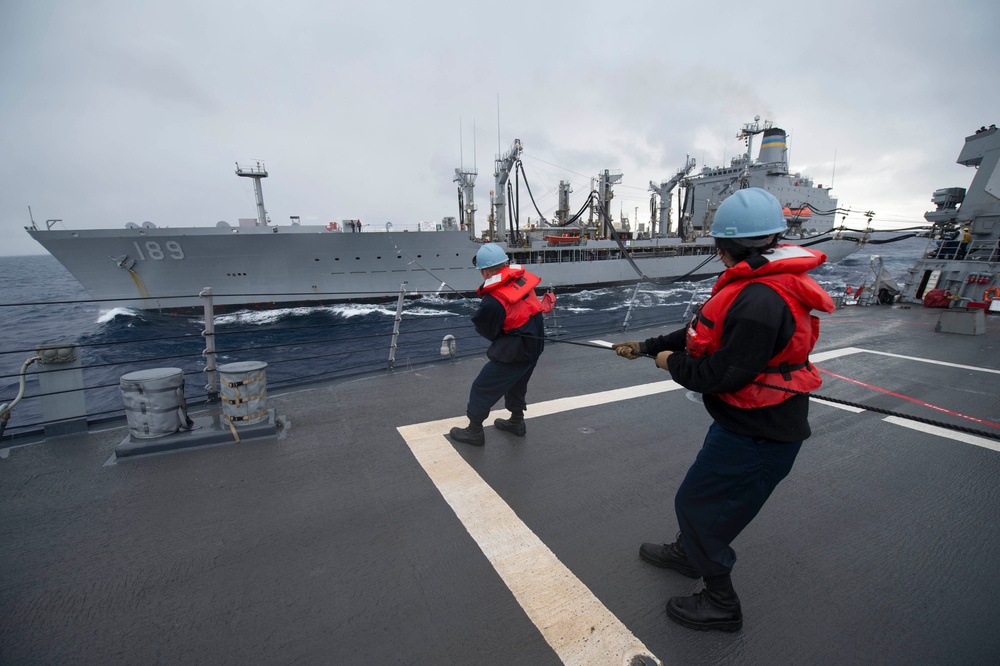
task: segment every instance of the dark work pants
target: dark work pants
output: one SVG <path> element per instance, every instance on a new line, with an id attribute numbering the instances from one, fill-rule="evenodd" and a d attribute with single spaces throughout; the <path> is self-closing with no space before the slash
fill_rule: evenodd
<path id="1" fill-rule="evenodd" d="M 713 422 L 708 431 L 701 450 L 678 490 L 675 499 L 675 509 L 684 546 L 690 563 L 704 576 L 728 575 L 736 560 L 736 553 L 729 545 L 755 517 L 779 482 L 790 472 L 802 442 L 787 443 L 738 435 Z"/>
<path id="2" fill-rule="evenodd" d="M 513 412 L 523 412 L 526 407 L 526 395 L 528 382 L 537 363 L 537 359 L 524 363 L 514 363 L 510 364 L 487 361 L 472 385 L 466 413 L 470 420 L 481 422 L 487 417 L 492 407 L 501 397 L 505 397 L 505 408 Z"/>

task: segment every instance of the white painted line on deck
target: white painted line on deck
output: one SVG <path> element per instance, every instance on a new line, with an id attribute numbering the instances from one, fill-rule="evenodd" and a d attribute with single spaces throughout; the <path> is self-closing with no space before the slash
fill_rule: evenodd
<path id="1" fill-rule="evenodd" d="M 816 363 L 821 362 L 849 355 L 866 351 L 864 349 L 852 347 L 845 348 L 827 351 L 809 355 L 809 361 Z"/>
<path id="2" fill-rule="evenodd" d="M 595 664 L 629 664 L 637 655 L 647 655 L 658 664 L 663 664 L 630 631 L 554 554 L 459 454 L 444 434 L 453 426 L 465 426 L 466 418 L 455 418 L 397 427 L 419 463 L 545 639 L 565 664 L 587 666 Z M 536 417 L 681 389 L 673 380 L 531 404 L 530 417 Z M 507 414 L 498 410 L 488 418 Z"/>
<path id="3" fill-rule="evenodd" d="M 996 374 L 1000 374 L 1000 370 L 986 368 L 979 366 L 973 366 L 953 363 L 940 361 L 924 358 L 908 356 L 885 352 L 870 350 L 860 350 L 868 353 L 892 357 L 948 367 Z"/>
<path id="4" fill-rule="evenodd" d="M 832 402 L 819 398 L 811 397 L 810 400 L 816 403 L 820 403 L 827 406 L 857 414 L 867 411 L 866 409 Z"/>
<path id="5" fill-rule="evenodd" d="M 1000 370 L 940 361 L 931 359 L 852 347 L 824 352 L 810 356 L 810 360 L 814 362 L 821 362 L 857 353 L 864 353 L 880 355 L 905 360 L 959 369 L 996 374 L 1000 374 Z M 886 422 L 946 438 L 971 444 L 996 451 L 1000 451 L 1000 443 L 989 439 L 980 437 L 922 423 L 903 418 L 890 416 L 882 420 Z M 813 401 L 822 403 L 829 406 L 858 413 L 866 410 L 833 403 L 812 397 Z"/>
<path id="6" fill-rule="evenodd" d="M 1000 452 L 1000 441 L 992 440 L 981 437 L 952 430 L 897 417 L 890 416 L 883 419 L 885 422 L 949 439 L 970 444 L 995 451 Z"/>

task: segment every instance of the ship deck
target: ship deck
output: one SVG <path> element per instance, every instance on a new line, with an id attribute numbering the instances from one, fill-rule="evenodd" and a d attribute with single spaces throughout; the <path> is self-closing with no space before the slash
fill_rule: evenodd
<path id="1" fill-rule="evenodd" d="M 289 422 L 280 437 L 105 464 L 127 433 L 124 426 L 9 449 L 0 464 L 0 663 L 425 664 L 619 664 L 636 654 L 653 655 L 664 664 L 995 663 L 1000 645 L 994 610 L 1000 591 L 1000 441 L 822 402 L 811 404 L 812 437 L 760 515 L 733 544 L 739 558 L 732 576 L 744 608 L 744 628 L 736 634 L 690 631 L 666 619 L 665 600 L 698 589 L 698 582 L 642 563 L 637 552 L 642 541 L 672 541 L 676 531 L 672 497 L 699 448 L 710 417 L 647 359 L 628 362 L 607 351 L 550 343 L 531 382 L 526 438 L 489 429 L 483 449 L 450 443 L 442 434 L 462 420 L 469 386 L 484 358 L 475 357 L 272 395 L 269 404 Z M 828 372 L 822 395 L 985 430 L 1000 418 L 1000 320 L 992 315 L 985 335 L 935 333 L 939 310 L 870 307 L 841 309 L 825 319 L 814 361 Z M 638 340 L 657 331 L 629 333 Z"/>

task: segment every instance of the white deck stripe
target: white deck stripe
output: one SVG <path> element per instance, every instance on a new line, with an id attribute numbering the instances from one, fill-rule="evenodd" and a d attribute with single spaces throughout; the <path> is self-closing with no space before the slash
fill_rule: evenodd
<path id="1" fill-rule="evenodd" d="M 463 459 L 444 435 L 451 427 L 466 424 L 463 417 L 397 427 L 418 461 L 545 639 L 565 664 L 628 664 L 635 655 L 649 655 L 658 665 L 662 663 L 629 631 L 520 519 L 495 491 Z M 672 380 L 559 399 L 533 404 L 527 419 L 667 392 L 682 388 Z M 1000 444 L 987 439 L 894 417 L 886 417 L 885 422 L 997 451 Z M 903 359 L 1000 374 L 999 371 L 849 347 L 811 355 L 811 361 L 821 362 L 857 353 L 874 353 Z M 865 410 L 814 399 L 835 408 L 859 412 Z M 506 411 L 496 410 L 489 418 L 505 415 Z"/>
<path id="2" fill-rule="evenodd" d="M 1000 374 L 1000 370 L 986 368 L 979 366 L 972 366 L 947 362 L 933 360 L 925 358 L 915 357 L 885 352 L 870 350 L 860 350 L 869 353 L 875 354 L 903 359 L 955 368 L 977 371 L 995 374 Z"/>
<path id="3" fill-rule="evenodd" d="M 866 409 L 862 408 L 845 405 L 828 401 L 823 399 L 812 397 L 809 399 L 816 403 L 820 403 L 826 406 L 854 413 L 861 413 L 867 411 Z"/>
<path id="4" fill-rule="evenodd" d="M 398 428 L 417 460 L 511 591 L 518 602 L 563 663 L 584 666 L 596 664 L 629 664 L 636 655 L 647 655 L 658 664 L 663 664 L 592 593 L 519 518 L 503 500 L 458 453 L 444 434 L 453 426 L 466 425 L 464 417 L 404 426 Z M 680 389 L 673 380 L 539 403 L 531 405 L 531 417 L 535 417 Z M 507 414 L 498 410 L 491 417 Z"/>
<path id="5" fill-rule="evenodd" d="M 1000 441 L 992 440 L 964 433 L 901 418 L 889 416 L 883 419 L 885 422 L 949 439 L 970 444 L 995 451 L 1000 452 Z"/>
<path id="6" fill-rule="evenodd" d="M 857 353 L 865 352 L 866 350 L 860 348 L 848 347 L 809 355 L 809 360 L 814 363 L 822 362 L 836 358 Z"/>

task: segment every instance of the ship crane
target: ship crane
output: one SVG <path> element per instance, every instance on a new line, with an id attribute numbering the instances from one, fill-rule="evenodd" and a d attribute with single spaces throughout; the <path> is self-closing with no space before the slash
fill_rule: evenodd
<path id="1" fill-rule="evenodd" d="M 263 164 L 258 161 L 255 166 L 243 167 L 236 163 L 236 174 L 241 177 L 253 178 L 257 208 L 258 226 L 267 226 L 269 221 L 267 215 L 264 205 L 261 184 L 261 179 L 266 178 L 268 174 Z"/>
<path id="2" fill-rule="evenodd" d="M 477 209 L 474 202 L 474 185 L 479 171 L 475 168 L 456 168 L 453 182 L 458 182 L 458 191 L 460 214 L 460 220 L 463 226 L 468 232 L 470 238 L 476 238 L 475 223 L 475 213 Z"/>
<path id="3" fill-rule="evenodd" d="M 523 149 L 519 139 L 515 139 L 510 149 L 502 155 L 498 155 L 495 164 L 495 185 L 493 203 L 495 213 L 494 217 L 496 228 L 495 237 L 490 240 L 504 241 L 508 240 L 508 234 L 506 226 L 507 216 L 505 190 L 511 171 L 519 159 Z"/>
<path id="4" fill-rule="evenodd" d="M 677 185 L 695 167 L 695 160 L 688 155 L 685 166 L 679 169 L 675 175 L 668 180 L 663 181 L 658 185 L 650 180 L 650 190 L 660 197 L 660 203 L 658 209 L 658 213 L 652 222 L 651 234 L 655 237 L 666 238 L 671 232 L 670 216 L 672 199 L 672 191 Z M 659 229 L 655 226 L 659 219 Z"/>

